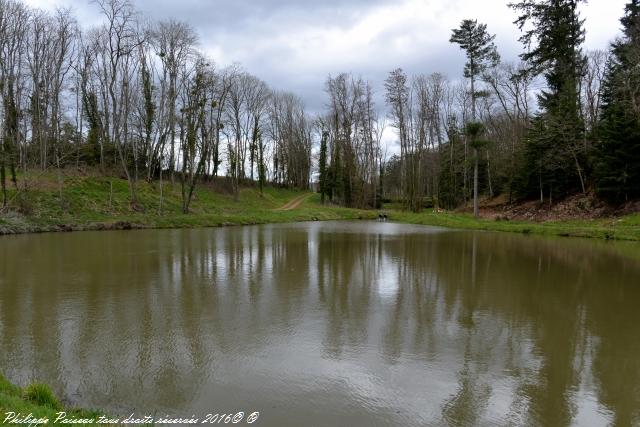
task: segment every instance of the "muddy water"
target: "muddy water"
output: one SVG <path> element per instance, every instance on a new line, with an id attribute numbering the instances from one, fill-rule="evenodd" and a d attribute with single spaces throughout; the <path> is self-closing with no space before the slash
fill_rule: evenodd
<path id="1" fill-rule="evenodd" d="M 450 230 L 375 222 L 330 222 L 193 230 L 161 230 L 8 236 L 0 238 L 0 370 L 14 382 L 45 381 L 70 404 L 100 408 L 114 414 L 140 413 L 203 418 L 210 413 L 261 412 L 256 425 L 372 426 L 475 425 L 622 426 L 640 423 L 640 254 L 639 245 Z"/>

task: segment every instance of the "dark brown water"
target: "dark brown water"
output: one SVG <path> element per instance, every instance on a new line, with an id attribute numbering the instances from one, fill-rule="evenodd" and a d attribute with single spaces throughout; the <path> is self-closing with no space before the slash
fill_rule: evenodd
<path id="1" fill-rule="evenodd" d="M 530 425 L 561 426 L 639 425 L 640 419 L 640 253 L 639 245 L 475 232 L 465 232 L 377 222 L 335 222 L 193 230 L 164 230 L 31 235 L 0 237 L 0 370 L 20 385 L 35 380 L 51 383 L 59 394 L 75 405 L 101 408 L 115 414 L 141 413 L 204 417 L 207 413 L 261 412 L 256 426 L 304 425 L 317 426 Z"/>

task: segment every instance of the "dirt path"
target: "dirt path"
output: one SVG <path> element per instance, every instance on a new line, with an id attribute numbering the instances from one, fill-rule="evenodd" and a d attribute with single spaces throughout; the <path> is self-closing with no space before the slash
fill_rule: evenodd
<path id="1" fill-rule="evenodd" d="M 283 211 L 292 210 L 297 208 L 301 205 L 303 201 L 312 195 L 314 193 L 307 193 L 309 194 L 304 194 L 293 199 L 289 201 L 284 205 L 274 210 L 279 211 Z"/>

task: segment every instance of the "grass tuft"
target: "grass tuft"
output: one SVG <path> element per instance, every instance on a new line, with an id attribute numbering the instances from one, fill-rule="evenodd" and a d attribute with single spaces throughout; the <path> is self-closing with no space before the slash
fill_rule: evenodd
<path id="1" fill-rule="evenodd" d="M 48 425 L 70 425 L 55 421 L 60 412 L 65 412 L 70 420 L 76 419 L 86 420 L 87 424 L 83 423 L 77 425 L 96 426 L 114 426 L 117 424 L 111 424 L 98 422 L 98 417 L 105 415 L 102 411 L 79 409 L 66 407 L 62 405 L 48 385 L 39 383 L 32 384 L 23 389 L 11 383 L 0 373 L 0 414 L 3 414 L 0 423 L 1 425 L 10 411 L 23 417 L 30 413 L 35 419 L 48 419 Z M 6 421 L 5 424 L 11 424 L 11 421 Z M 114 417 L 107 417 L 111 419 Z"/>
<path id="2" fill-rule="evenodd" d="M 44 406 L 56 410 L 62 410 L 63 406 L 62 405 L 48 385 L 41 383 L 34 383 L 24 388 L 23 398 L 39 406 Z"/>

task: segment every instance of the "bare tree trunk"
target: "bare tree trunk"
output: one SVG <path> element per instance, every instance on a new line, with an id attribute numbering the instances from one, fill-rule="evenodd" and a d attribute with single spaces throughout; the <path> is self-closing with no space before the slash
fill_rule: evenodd
<path id="1" fill-rule="evenodd" d="M 586 195 L 586 190 L 583 176 L 581 167 L 580 166 L 577 156 L 575 152 L 573 152 L 573 156 L 580 181 L 581 185 L 582 193 Z"/>
<path id="2" fill-rule="evenodd" d="M 478 165 L 479 161 L 478 154 L 478 150 L 475 146 L 473 150 L 474 156 L 474 171 L 473 194 L 473 205 L 474 217 L 477 218 L 479 217 L 478 195 Z M 472 121 L 476 121 L 476 103 L 475 84 L 475 80 L 473 76 L 471 78 L 471 91 L 472 113 Z M 471 63 L 473 68 L 473 60 Z"/>
<path id="3" fill-rule="evenodd" d="M 473 190 L 474 194 L 473 201 L 473 205 L 474 217 L 477 218 L 479 217 L 478 194 L 478 173 L 479 165 L 478 152 L 477 148 L 474 148 L 474 177 Z"/>
<path id="4" fill-rule="evenodd" d="M 159 196 L 159 202 L 158 215 L 162 216 L 163 212 L 163 171 L 162 162 L 160 163 L 159 180 L 159 189 L 160 193 Z"/>
<path id="5" fill-rule="evenodd" d="M 544 202 L 543 190 L 542 177 L 541 170 L 539 168 L 539 184 L 540 196 L 540 200 L 541 206 Z"/>
<path id="6" fill-rule="evenodd" d="M 5 159 L 6 155 L 6 151 L 5 146 L 6 143 L 3 139 L 2 144 L 2 149 L 0 153 L 0 185 L 2 189 L 3 199 L 3 203 L 2 205 L 3 209 L 7 207 L 8 201 L 6 186 L 6 173 L 5 166 L 6 162 Z"/>
<path id="7" fill-rule="evenodd" d="M 486 153 L 487 157 L 487 174 L 489 190 L 489 197 L 493 199 L 493 192 L 491 174 L 490 163 L 489 152 L 487 149 Z"/>

